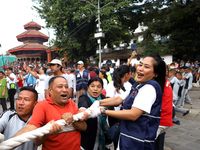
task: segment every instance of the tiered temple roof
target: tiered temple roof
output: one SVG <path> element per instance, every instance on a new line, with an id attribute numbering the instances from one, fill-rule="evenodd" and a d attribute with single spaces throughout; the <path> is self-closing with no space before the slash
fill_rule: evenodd
<path id="1" fill-rule="evenodd" d="M 41 28 L 41 26 L 35 22 L 33 21 L 30 22 L 24 25 L 24 29 L 28 30 L 18 35 L 17 36 L 18 41 L 22 42 L 25 44 L 16 47 L 9 50 L 10 53 L 17 56 L 23 54 L 23 55 L 28 54 L 33 54 L 40 52 L 38 51 L 42 51 L 46 52 L 47 46 L 43 45 L 44 42 L 47 42 L 49 37 L 42 33 L 37 30 L 40 30 Z"/>

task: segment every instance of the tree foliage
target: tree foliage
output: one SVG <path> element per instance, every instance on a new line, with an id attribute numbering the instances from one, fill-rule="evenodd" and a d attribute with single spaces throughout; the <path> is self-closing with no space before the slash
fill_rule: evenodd
<path id="1" fill-rule="evenodd" d="M 40 15 L 46 22 L 48 27 L 55 29 L 56 38 L 54 44 L 62 51 L 67 51 L 67 57 L 72 60 L 73 58 L 85 60 L 90 56 L 95 54 L 98 45 L 96 40 L 94 37 L 94 32 L 95 34 L 97 29 L 96 25 L 97 13 L 97 9 L 88 3 L 81 2 L 78 0 L 32 0 L 39 5 L 34 7 Z M 104 34 L 105 32 L 105 38 L 102 39 L 102 47 L 107 44 L 108 48 L 112 48 L 114 45 L 118 46 L 121 42 L 125 43 L 129 43 L 134 31 L 137 27 L 139 22 L 141 22 L 143 8 L 142 10 L 140 7 L 133 5 L 138 1 L 130 0 L 115 0 L 116 4 L 109 5 L 102 9 L 101 10 L 101 27 Z M 100 0 L 100 6 L 102 7 L 109 3 L 114 1 L 110 0 Z M 97 7 L 97 0 L 95 1 L 93 0 L 91 1 L 87 0 Z"/>
<path id="2" fill-rule="evenodd" d="M 162 38 L 164 37 L 165 40 L 160 40 L 160 43 L 156 44 L 158 49 L 165 49 L 166 52 L 171 52 L 174 54 L 179 54 L 180 59 L 183 55 L 187 56 L 187 59 L 194 58 L 200 49 L 200 8 L 200 4 L 199 0 L 159 0 L 155 1 L 146 1 L 143 5 L 145 12 L 143 24 L 149 27 L 145 32 L 144 41 L 142 42 L 143 46 L 144 44 L 149 51 L 154 44 L 153 39 L 154 35 L 158 35 Z"/>

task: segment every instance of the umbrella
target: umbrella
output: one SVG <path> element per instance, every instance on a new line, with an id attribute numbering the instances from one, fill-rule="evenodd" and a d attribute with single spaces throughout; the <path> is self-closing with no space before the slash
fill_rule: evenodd
<path id="1" fill-rule="evenodd" d="M 7 56 L 0 56 L 0 67 L 1 69 L 5 69 L 6 68 L 5 65 L 13 62 L 17 62 L 17 57 L 12 55 L 7 55 L 9 56 L 5 55 Z"/>

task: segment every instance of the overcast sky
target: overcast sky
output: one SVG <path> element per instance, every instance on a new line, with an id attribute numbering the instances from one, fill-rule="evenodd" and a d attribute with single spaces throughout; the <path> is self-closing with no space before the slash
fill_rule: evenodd
<path id="1" fill-rule="evenodd" d="M 45 27 L 45 21 L 41 19 L 36 11 L 32 9 L 32 5 L 37 5 L 30 0 L 0 0 L 0 43 L 1 45 L 0 50 L 0 54 L 5 54 L 5 52 L 14 47 L 22 45 L 23 43 L 18 41 L 16 37 L 18 35 L 26 31 L 23 26 L 33 20 L 35 22 Z M 38 30 L 48 36 L 48 32 L 47 29 Z M 55 38 L 52 30 L 49 30 L 50 34 L 50 39 Z M 49 44 L 47 42 L 43 44 L 45 45 Z"/>

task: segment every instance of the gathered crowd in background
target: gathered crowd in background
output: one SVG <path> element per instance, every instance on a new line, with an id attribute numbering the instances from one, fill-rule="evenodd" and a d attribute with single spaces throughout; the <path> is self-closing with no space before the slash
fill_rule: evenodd
<path id="1" fill-rule="evenodd" d="M 170 64 L 165 64 L 161 57 L 155 53 L 150 53 L 138 64 L 130 64 L 131 60 L 137 55 L 133 52 L 128 62 L 118 66 L 113 66 L 113 64 L 105 64 L 100 69 L 95 65 L 84 65 L 84 62 L 80 60 L 72 67 L 68 67 L 64 68 L 61 61 L 57 59 L 53 59 L 50 63 L 39 65 L 32 63 L 18 63 L 19 67 L 15 70 L 8 68 L 4 71 L 0 71 L 0 99 L 3 110 L 0 120 L 0 126 L 7 112 L 14 112 L 19 114 L 26 106 L 17 103 L 20 99 L 20 92 L 27 91 L 31 88 L 37 93 L 37 103 L 33 112 L 33 117 L 20 127 L 22 128 L 29 124 L 34 124 L 37 128 L 39 125 L 35 122 L 40 121 L 34 116 L 39 108 L 40 101 L 53 101 L 58 107 L 61 102 L 57 102 L 55 97 L 59 95 L 63 99 L 70 99 L 70 106 L 74 104 L 80 109 L 79 111 L 84 112 L 81 108 L 88 108 L 99 102 L 95 109 L 90 109 L 98 115 L 85 119 L 87 129 L 79 128 L 74 125 L 77 130 L 80 130 L 80 136 L 75 136 L 73 132 L 62 134 L 71 134 L 72 139 L 76 139 L 72 143 L 71 149 L 96 150 L 102 150 L 109 149 L 110 144 L 114 144 L 114 149 L 125 149 L 152 150 L 150 149 L 162 150 L 164 146 L 164 135 L 168 128 L 174 124 L 180 125 L 180 121 L 176 116 L 175 112 L 181 112 L 184 116 L 191 112 L 183 107 L 185 103 L 192 105 L 192 100 L 187 92 L 194 86 L 199 87 L 200 69 L 200 65 L 198 61 L 193 62 L 187 61 L 174 62 Z M 61 77 L 67 81 L 67 87 L 68 91 L 55 95 L 58 84 L 55 89 L 50 84 L 57 84 L 62 80 L 54 77 Z M 116 139 L 109 137 L 109 129 L 117 124 L 120 125 L 120 132 Z M 56 140 L 53 138 L 47 138 L 46 142 L 39 142 L 38 146 L 42 144 L 42 149 L 51 149 L 55 146 L 51 140 Z M 0 132 L 8 134 L 7 139 L 15 135 L 20 129 L 10 135 L 6 128 L 8 125 L 0 128 Z M 109 108 L 96 113 L 99 106 L 106 106 Z M 28 149 L 32 150 L 38 148 L 35 145 L 31 147 L 29 142 Z M 7 101 L 10 102 L 10 108 L 7 107 Z M 62 137 L 58 137 L 63 143 Z M 28 118 L 32 115 L 32 109 L 30 114 Z M 53 107 L 51 111 L 56 111 Z M 22 144 L 21 149 L 25 149 Z M 73 113 L 78 113 L 78 109 L 77 110 Z M 12 113 L 7 116 L 14 115 Z M 151 126 L 146 125 L 151 123 Z M 58 83 L 54 83 L 56 80 Z"/>

